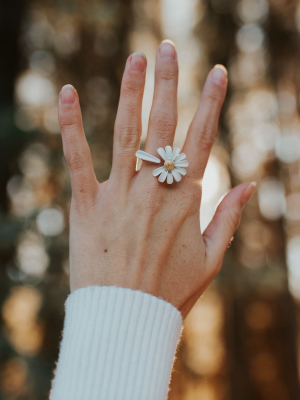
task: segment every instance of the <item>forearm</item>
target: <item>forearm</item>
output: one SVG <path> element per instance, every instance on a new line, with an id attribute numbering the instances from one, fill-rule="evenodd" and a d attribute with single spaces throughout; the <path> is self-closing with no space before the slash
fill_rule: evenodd
<path id="1" fill-rule="evenodd" d="M 60 354 L 50 400 L 81 399 L 97 400 L 101 399 L 110 400 L 114 399 L 165 400 L 167 396 L 168 388 L 176 349 L 182 327 L 182 320 L 180 312 L 172 305 L 151 295 L 141 292 L 123 288 L 95 286 L 77 290 L 69 296 L 66 303 L 66 315 Z"/>

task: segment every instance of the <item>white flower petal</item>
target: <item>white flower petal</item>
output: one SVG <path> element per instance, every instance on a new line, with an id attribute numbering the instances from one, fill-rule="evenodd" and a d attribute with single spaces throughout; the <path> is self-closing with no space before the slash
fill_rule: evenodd
<path id="1" fill-rule="evenodd" d="M 171 159 L 172 155 L 172 148 L 171 146 L 167 146 L 165 147 L 167 159 Z"/>
<path id="2" fill-rule="evenodd" d="M 166 180 L 168 173 L 168 171 L 166 170 L 162 172 L 158 179 L 159 182 L 164 182 Z"/>
<path id="3" fill-rule="evenodd" d="M 189 165 L 188 161 L 186 160 L 183 161 L 175 162 L 175 167 L 188 167 Z"/>
<path id="4" fill-rule="evenodd" d="M 186 157 L 185 153 L 183 153 L 179 154 L 175 159 L 174 162 L 178 162 L 181 161 L 186 158 Z"/>
<path id="5" fill-rule="evenodd" d="M 173 182 L 173 177 L 172 172 L 168 172 L 167 178 L 167 182 L 168 184 L 172 184 Z"/>
<path id="6" fill-rule="evenodd" d="M 172 160 L 176 160 L 174 159 L 179 155 L 180 151 L 181 150 L 177 147 L 176 146 L 173 150 L 172 157 L 171 156 Z"/>
<path id="7" fill-rule="evenodd" d="M 136 153 L 136 157 L 142 160 L 147 161 L 153 162 L 156 163 L 161 163 L 161 160 L 160 160 L 156 157 L 144 151 L 138 150 Z"/>
<path id="8" fill-rule="evenodd" d="M 163 165 L 162 167 L 156 168 L 157 169 L 153 170 L 152 175 L 155 177 L 159 175 L 163 172 L 165 171 L 165 169 Z"/>
<path id="9" fill-rule="evenodd" d="M 172 174 L 175 180 L 178 182 L 182 179 L 180 174 L 176 171 L 176 170 L 175 168 L 172 172 Z"/>
<path id="10" fill-rule="evenodd" d="M 167 158 L 165 150 L 163 148 L 159 148 L 157 151 L 159 155 L 164 159 L 162 160 L 166 160 Z"/>
<path id="11" fill-rule="evenodd" d="M 185 176 L 187 172 L 186 169 L 178 167 L 175 167 L 175 170 L 180 174 L 184 176 L 184 174 Z"/>

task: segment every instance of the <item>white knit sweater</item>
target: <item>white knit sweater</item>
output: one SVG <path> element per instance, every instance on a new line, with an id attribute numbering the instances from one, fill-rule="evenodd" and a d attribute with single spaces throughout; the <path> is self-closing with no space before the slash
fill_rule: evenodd
<path id="1" fill-rule="evenodd" d="M 177 345 L 182 328 L 182 320 L 180 312 L 173 306 L 163 300 L 146 293 L 118 287 L 106 287 L 93 286 L 77 290 L 68 297 L 66 304 L 66 314 L 60 353 L 50 398 L 52 400 L 165 400 L 167 396 L 170 377 Z"/>

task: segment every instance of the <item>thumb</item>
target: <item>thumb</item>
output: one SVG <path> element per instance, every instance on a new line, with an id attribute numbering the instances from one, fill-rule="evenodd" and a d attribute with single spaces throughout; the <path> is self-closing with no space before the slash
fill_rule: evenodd
<path id="1" fill-rule="evenodd" d="M 243 209 L 254 193 L 257 183 L 253 182 L 239 185 L 230 191 L 223 199 L 218 206 L 215 215 L 203 234 L 203 238 L 206 246 L 207 259 L 211 268 L 219 270 L 222 264 L 224 254 L 229 244 L 231 239 L 239 225 Z"/>

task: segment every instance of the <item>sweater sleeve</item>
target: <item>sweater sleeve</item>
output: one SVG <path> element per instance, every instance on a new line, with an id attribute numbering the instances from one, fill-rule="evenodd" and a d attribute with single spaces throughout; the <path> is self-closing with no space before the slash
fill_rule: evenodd
<path id="1" fill-rule="evenodd" d="M 182 330 L 182 320 L 180 312 L 172 305 L 163 300 L 146 293 L 125 288 L 92 286 L 86 288 L 78 289 L 69 296 L 66 302 L 65 322 L 58 363 L 50 396 L 50 400 L 166 400 L 171 373 L 178 341 Z"/>

